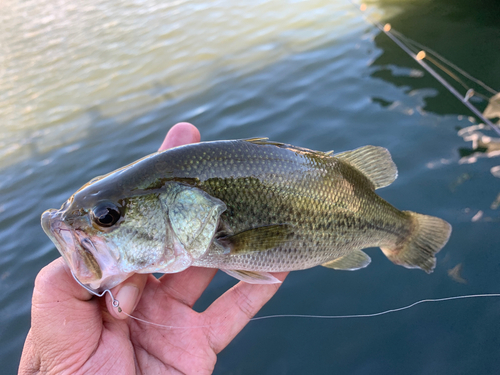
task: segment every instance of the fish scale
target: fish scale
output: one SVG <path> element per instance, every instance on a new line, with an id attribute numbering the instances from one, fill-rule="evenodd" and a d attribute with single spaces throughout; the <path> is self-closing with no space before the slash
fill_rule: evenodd
<path id="1" fill-rule="evenodd" d="M 194 265 L 217 267 L 232 267 L 243 270 L 274 271 L 286 271 L 308 268 L 342 256 L 353 246 L 359 248 L 378 246 L 387 237 L 392 237 L 391 233 L 383 234 L 377 230 L 377 235 L 365 232 L 375 227 L 370 220 L 375 210 L 364 210 L 357 216 L 352 212 L 362 207 L 373 207 L 376 202 L 384 211 L 386 224 L 398 226 L 398 230 L 404 230 L 404 224 L 397 225 L 398 216 L 404 216 L 366 187 L 369 182 L 363 181 L 363 176 L 356 176 L 356 171 L 344 168 L 338 160 L 331 157 L 325 158 L 318 155 L 296 153 L 288 149 L 280 149 L 271 153 L 263 152 L 263 156 L 258 155 L 258 160 L 274 158 L 273 163 L 263 165 L 258 171 L 253 168 L 247 169 L 247 173 L 256 177 L 216 179 L 216 184 L 211 178 L 200 184 L 201 188 L 226 203 L 229 211 L 237 214 L 222 213 L 221 219 L 237 232 L 260 226 L 287 223 L 294 227 L 294 236 L 275 249 L 239 255 L 226 255 L 216 246 L 211 247 L 206 257 L 199 259 Z M 288 177 L 288 173 L 292 170 L 307 170 L 306 176 L 294 180 Z M 366 188 L 353 189 L 348 180 L 353 180 Z M 248 154 L 237 155 L 241 158 L 251 158 Z M 358 234 L 365 229 L 364 237 Z M 288 256 L 292 251 L 297 257 Z M 232 175 L 238 174 L 235 170 Z"/>

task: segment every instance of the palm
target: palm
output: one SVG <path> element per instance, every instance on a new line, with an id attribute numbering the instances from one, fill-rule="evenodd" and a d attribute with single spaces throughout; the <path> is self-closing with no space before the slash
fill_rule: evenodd
<path id="1" fill-rule="evenodd" d="M 209 269 L 191 268 L 178 274 L 165 275 L 159 281 L 151 275 L 137 275 L 133 277 L 147 277 L 146 285 L 139 303 L 133 315 L 141 319 L 166 326 L 161 327 L 131 319 L 116 319 L 107 309 L 114 309 L 113 314 L 120 314 L 112 307 L 110 298 L 93 298 L 73 280 L 62 259 L 58 259 L 42 270 L 33 300 L 33 326 L 26 343 L 43 342 L 43 349 L 34 347 L 35 352 L 42 352 L 36 367 L 50 373 L 159 373 L 211 373 L 216 362 L 216 354 L 225 347 L 269 298 L 276 292 L 278 285 L 253 285 L 240 282 L 220 297 L 203 313 L 196 312 L 191 308 L 211 280 L 216 271 Z M 74 298 L 59 299 L 55 296 L 70 296 Z M 286 273 L 275 275 L 283 280 Z"/>

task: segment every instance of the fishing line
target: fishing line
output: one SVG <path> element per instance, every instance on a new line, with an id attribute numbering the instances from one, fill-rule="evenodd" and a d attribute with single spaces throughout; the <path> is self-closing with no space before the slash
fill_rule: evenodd
<path id="1" fill-rule="evenodd" d="M 375 313 L 365 314 L 341 315 L 317 315 L 295 314 L 280 314 L 258 317 L 253 318 L 249 321 L 254 321 L 275 318 L 303 318 L 326 319 L 337 319 L 360 318 L 364 318 L 375 317 L 409 309 L 420 304 L 432 302 L 441 302 L 462 299 L 492 297 L 500 297 L 500 293 L 489 293 L 485 294 L 477 294 L 456 296 L 431 299 L 424 299 L 402 307 L 390 309 Z"/>
<path id="2" fill-rule="evenodd" d="M 431 67 L 423 60 L 427 58 L 429 60 L 425 50 L 432 52 L 427 48 L 423 49 L 419 52 L 415 54 L 405 43 L 396 36 L 390 24 L 383 25 L 367 16 L 364 12 L 367 8 L 366 4 L 358 5 L 352 1 L 348 0 L 351 4 L 362 12 L 363 18 L 383 32 L 396 44 L 411 57 L 440 83 L 452 94 L 459 100 L 495 132 L 500 136 L 500 128 L 494 124 L 488 119 L 473 105 L 468 101 L 474 94 L 474 90 L 469 88 L 465 96 L 462 95 L 443 78 Z M 463 74 L 467 77 L 480 85 L 489 91 L 497 92 L 488 86 L 468 74 Z M 452 64 L 447 64 L 460 72 L 464 72 L 463 70 Z M 447 59 L 441 58 L 442 62 L 447 63 Z M 433 53 L 436 57 L 440 58 L 438 54 Z M 461 80 L 456 81 L 463 84 Z M 417 43 L 412 41 L 415 46 Z M 411 47 L 413 43 L 409 43 Z"/>
<path id="3" fill-rule="evenodd" d="M 288 318 L 313 319 L 340 319 L 363 318 L 367 318 L 376 317 L 409 309 L 421 304 L 435 302 L 441 302 L 464 299 L 481 298 L 496 297 L 500 297 L 500 293 L 485 293 L 483 294 L 477 294 L 463 295 L 439 298 L 425 299 L 400 307 L 386 310 L 380 312 L 365 314 L 333 315 L 292 314 L 281 314 L 269 315 L 251 318 L 249 322 L 269 319 Z M 217 326 L 225 324 L 226 323 L 192 326 L 178 326 L 164 325 L 139 318 L 127 313 L 121 309 L 119 302 L 108 288 L 99 294 L 85 285 L 78 280 L 72 270 L 71 272 L 76 282 L 90 293 L 98 297 L 102 297 L 107 293 L 110 295 L 113 307 L 117 309 L 118 313 L 122 313 L 128 317 L 142 323 L 162 328 L 173 329 L 182 329 L 205 328 Z"/>
<path id="4" fill-rule="evenodd" d="M 279 314 L 256 317 L 249 319 L 249 322 L 269 319 L 288 318 L 313 319 L 340 319 L 363 318 L 367 318 L 376 317 L 409 309 L 421 304 L 435 302 L 442 302 L 463 299 L 481 298 L 496 297 L 500 297 L 500 293 L 485 293 L 483 294 L 477 294 L 463 295 L 439 298 L 425 299 L 400 307 L 386 310 L 380 312 L 365 314 L 333 315 L 292 314 Z M 225 324 L 226 323 L 192 326 L 178 326 L 164 325 L 139 318 L 127 313 L 121 309 L 119 302 L 114 296 L 111 291 L 107 289 L 100 293 L 98 293 L 79 281 L 71 270 L 71 273 L 76 282 L 90 293 L 98 297 L 102 297 L 107 293 L 110 295 L 112 306 L 116 308 L 118 313 L 122 313 L 128 317 L 142 323 L 162 328 L 173 329 L 182 329 L 205 328 L 217 326 Z"/>
<path id="5" fill-rule="evenodd" d="M 279 314 L 256 317 L 250 319 L 249 322 L 269 319 L 288 318 L 315 319 L 339 319 L 362 318 L 367 318 L 376 317 L 409 309 L 421 304 L 433 302 L 442 302 L 463 299 L 481 298 L 496 297 L 500 297 L 500 293 L 486 293 L 484 294 L 475 294 L 429 299 L 424 299 L 402 307 L 385 310 L 380 312 L 365 314 L 335 315 L 321 315 L 299 314 Z M 123 313 L 128 317 L 140 322 L 158 327 L 170 329 L 181 329 L 204 328 L 212 327 L 225 324 L 225 323 L 214 324 L 194 326 L 174 326 L 164 325 L 148 321 L 131 315 L 123 311 L 119 306 L 119 302 L 115 299 L 110 291 L 106 290 L 105 292 L 109 292 L 112 299 L 113 306 L 117 308 L 119 313 Z"/>

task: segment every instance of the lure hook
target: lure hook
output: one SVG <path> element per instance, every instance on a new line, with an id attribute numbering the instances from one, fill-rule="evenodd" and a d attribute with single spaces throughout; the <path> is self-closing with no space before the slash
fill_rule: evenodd
<path id="1" fill-rule="evenodd" d="M 86 290 L 90 293 L 98 297 L 102 297 L 107 293 L 110 295 L 113 307 L 117 308 L 119 312 L 123 312 L 119 306 L 119 301 L 117 300 L 109 289 L 106 289 L 100 293 L 98 293 L 82 283 L 75 275 L 72 270 L 71 273 L 76 282 Z"/>

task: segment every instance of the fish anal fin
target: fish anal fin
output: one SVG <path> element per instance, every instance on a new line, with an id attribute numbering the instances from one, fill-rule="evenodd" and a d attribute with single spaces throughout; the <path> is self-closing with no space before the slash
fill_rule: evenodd
<path id="1" fill-rule="evenodd" d="M 222 269 L 220 270 L 235 278 L 250 284 L 274 284 L 281 283 L 281 281 L 268 272 L 262 272 L 239 270 L 232 270 Z"/>
<path id="2" fill-rule="evenodd" d="M 356 169 L 369 179 L 372 183 L 375 189 L 381 188 L 390 185 L 397 177 L 397 168 L 388 150 L 382 147 L 374 146 L 365 146 L 354 150 L 340 153 L 333 156 L 340 159 Z"/>
<path id="3" fill-rule="evenodd" d="M 364 268 L 370 264 L 371 258 L 367 254 L 360 250 L 355 250 L 346 255 L 328 262 L 321 265 L 328 268 L 340 270 L 348 270 L 352 271 Z"/>
<path id="4" fill-rule="evenodd" d="M 234 235 L 217 239 L 218 243 L 227 250 L 231 254 L 242 254 L 272 249 L 278 247 L 281 243 L 286 242 L 288 235 L 293 232 L 293 226 L 288 224 L 279 224 L 275 225 L 271 225 L 258 227 L 241 232 Z"/>

